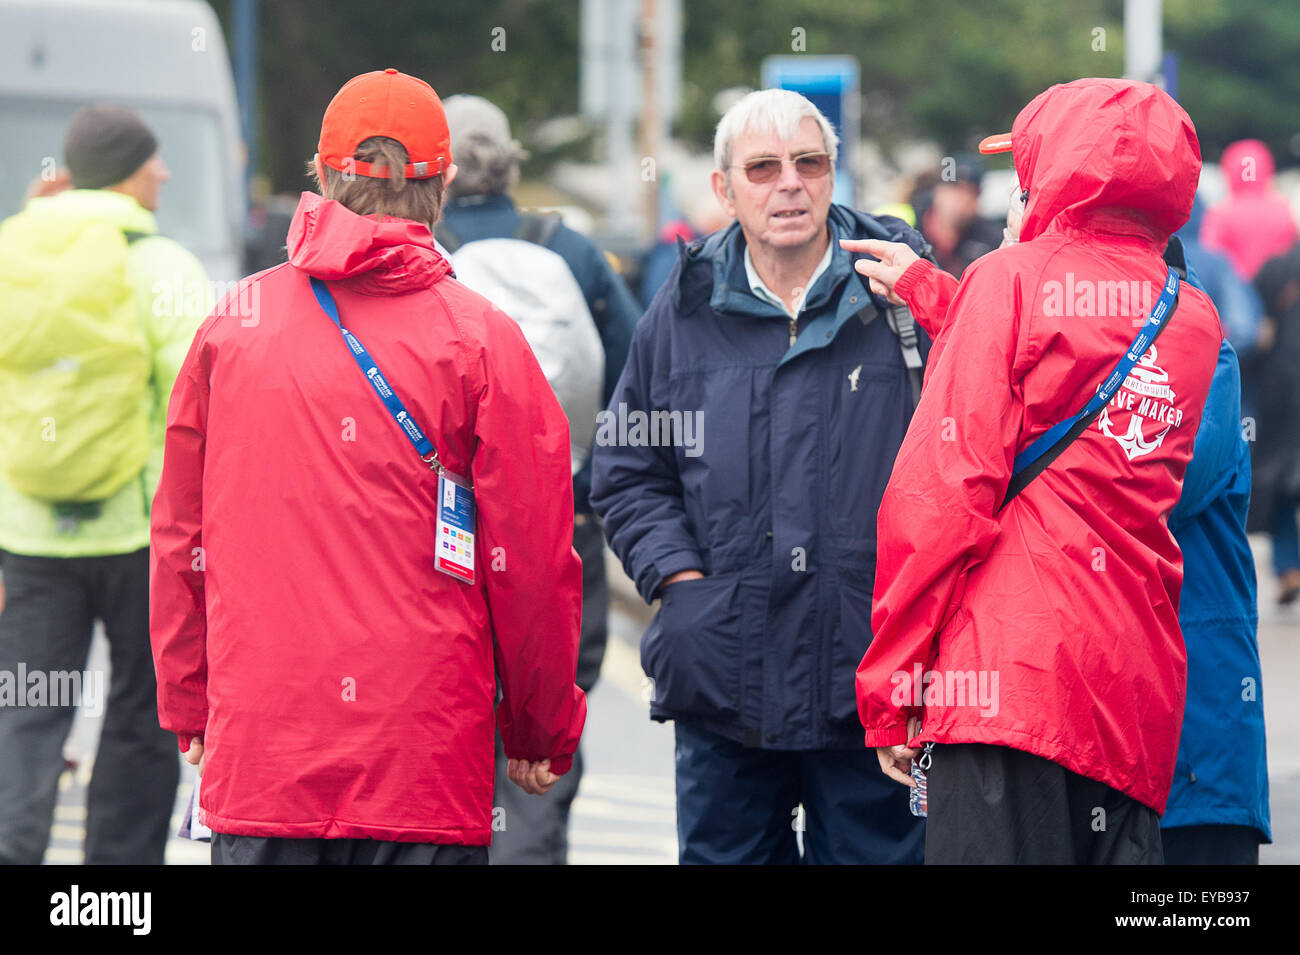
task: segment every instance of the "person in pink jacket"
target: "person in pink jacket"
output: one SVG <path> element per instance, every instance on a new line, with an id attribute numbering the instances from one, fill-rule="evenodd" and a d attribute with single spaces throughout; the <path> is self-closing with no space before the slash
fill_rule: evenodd
<path id="1" fill-rule="evenodd" d="M 1266 145 L 1254 139 L 1234 142 L 1224 149 L 1220 165 L 1229 189 L 1229 197 L 1208 210 L 1201 227 L 1200 240 L 1206 248 L 1220 251 L 1228 257 L 1243 279 L 1252 280 L 1266 261 L 1289 250 L 1300 237 L 1289 203 L 1274 185 L 1274 160 Z"/>
<path id="2" fill-rule="evenodd" d="M 152 631 L 160 721 L 203 774 L 198 819 L 214 831 L 213 862 L 482 863 L 493 832 L 511 823 L 493 812 L 494 728 L 499 724 L 513 782 L 541 794 L 570 768 L 586 715 L 585 696 L 575 684 L 582 571 L 573 547 L 573 509 L 568 422 L 517 324 L 455 279 L 431 239 L 446 183 L 455 176 L 441 104 L 431 86 L 390 69 L 356 77 L 340 90 L 325 113 L 315 170 L 325 195 L 304 193 L 288 234 L 288 262 L 244 280 L 201 326 L 182 368 L 168 411 L 164 468 L 152 515 Z"/>

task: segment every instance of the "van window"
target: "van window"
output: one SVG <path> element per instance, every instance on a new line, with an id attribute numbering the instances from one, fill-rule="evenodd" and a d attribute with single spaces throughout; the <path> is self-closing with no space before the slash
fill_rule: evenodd
<path id="1" fill-rule="evenodd" d="M 223 142 L 217 113 L 200 109 L 125 103 L 137 111 L 158 137 L 162 157 L 172 176 L 162 188 L 157 219 L 160 232 L 172 238 L 197 255 L 227 252 L 235 245 L 230 230 L 228 170 L 233 144 Z M 40 176 L 44 159 L 51 156 L 63 167 L 63 139 L 72 116 L 86 102 L 64 102 L 0 99 L 0 141 L 5 144 L 0 156 L 0 219 L 18 212 L 28 186 Z"/>

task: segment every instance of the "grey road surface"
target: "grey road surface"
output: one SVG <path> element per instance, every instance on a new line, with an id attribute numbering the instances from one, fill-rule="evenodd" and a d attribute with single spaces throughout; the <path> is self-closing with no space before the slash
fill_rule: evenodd
<path id="1" fill-rule="evenodd" d="M 621 581 L 611 617 L 611 639 L 600 682 L 590 695 L 588 722 L 583 744 L 587 770 L 574 805 L 570 829 L 570 862 L 576 864 L 671 864 L 676 862 L 672 726 L 650 722 L 636 646 L 648 612 L 625 581 Z M 1300 864 L 1300 695 L 1292 689 L 1300 684 L 1300 609 L 1275 606 L 1276 587 L 1268 567 L 1268 544 L 1265 538 L 1252 538 L 1259 576 L 1260 644 L 1268 750 L 1274 844 L 1261 847 L 1262 863 Z M 46 863 L 78 863 L 82 860 L 85 790 L 99 728 L 99 719 L 79 718 L 69 739 L 69 752 L 79 763 L 78 770 L 65 773 Z M 166 851 L 169 864 L 207 864 L 208 845 L 172 838 Z M 175 824 L 189 798 L 194 770 L 184 764 Z M 96 640 L 88 667 L 107 669 L 106 648 L 101 636 Z M 618 571 L 616 562 L 610 561 L 611 574 Z"/>

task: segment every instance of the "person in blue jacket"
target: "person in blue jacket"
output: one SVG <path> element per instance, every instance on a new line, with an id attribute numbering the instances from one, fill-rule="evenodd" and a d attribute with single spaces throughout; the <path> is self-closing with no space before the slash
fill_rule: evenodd
<path id="1" fill-rule="evenodd" d="M 1242 433 L 1240 371 L 1233 346 L 1223 341 L 1179 501 L 1168 522 L 1184 556 L 1184 579 L 1178 614 L 1188 655 L 1187 698 L 1173 784 L 1161 826 L 1166 864 L 1257 864 L 1260 842 L 1271 842 L 1265 736 L 1257 626 L 1257 595 L 1254 562 L 1245 530 L 1251 485 L 1250 449 Z M 1187 269 L 1189 282 L 1203 288 L 1194 266 Z"/>
<path id="2" fill-rule="evenodd" d="M 713 190 L 734 224 L 683 249 L 673 272 L 636 328 L 627 365 L 597 431 L 591 498 L 612 547 L 645 600 L 661 606 L 643 638 L 640 658 L 651 683 L 650 718 L 675 722 L 677 819 L 681 863 L 798 863 L 827 863 L 920 863 L 925 827 L 861 741 L 853 674 L 869 642 L 877 510 L 911 415 L 927 339 L 867 290 L 840 238 L 893 238 L 924 250 L 924 239 L 898 219 L 869 216 L 830 202 L 837 136 L 817 107 L 795 92 L 764 89 L 741 99 L 718 123 Z"/>

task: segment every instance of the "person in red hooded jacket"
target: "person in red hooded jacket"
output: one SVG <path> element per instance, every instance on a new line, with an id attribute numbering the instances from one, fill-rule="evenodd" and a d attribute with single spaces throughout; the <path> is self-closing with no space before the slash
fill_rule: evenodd
<path id="1" fill-rule="evenodd" d="M 1019 114 L 1007 141 L 1027 200 L 1019 242 L 984 256 L 969 268 L 947 306 L 918 406 L 880 508 L 872 642 L 857 672 L 858 703 L 867 746 L 877 748 L 884 772 L 908 784 L 909 762 L 925 744 L 929 755 L 927 863 L 1160 863 L 1159 822 L 1172 782 L 1185 698 L 1186 656 L 1178 621 L 1182 557 L 1166 522 L 1177 501 L 1222 340 L 1218 316 L 1206 295 L 1184 283 L 1166 330 L 1140 356 L 1102 411 L 1052 463 L 1004 506 L 1016 457 L 1045 432 L 1082 409 L 1129 348 L 1166 284 L 1165 241 L 1189 216 L 1201 164 L 1196 133 L 1184 110 L 1155 86 L 1123 80 L 1087 79 L 1048 88 Z M 904 272 L 894 290 L 908 300 L 923 269 Z"/>
<path id="2" fill-rule="evenodd" d="M 486 300 L 455 281 L 432 239 L 445 185 L 455 174 L 441 102 L 428 84 L 392 69 L 349 80 L 326 109 L 314 168 L 324 196 L 304 192 L 288 234 L 289 262 L 247 278 L 201 326 L 181 371 L 168 412 L 164 468 L 152 515 L 152 634 L 161 722 L 202 774 L 198 819 L 213 830 L 213 862 L 483 863 L 492 833 L 511 823 L 493 812 L 494 704 L 514 783 L 542 794 L 571 766 L 585 718 L 585 696 L 575 684 L 582 570 L 574 548 L 568 423 L 519 327 Z"/>
<path id="3" fill-rule="evenodd" d="M 1266 144 L 1258 140 L 1239 140 L 1226 147 L 1221 158 L 1220 167 L 1229 188 L 1229 197 L 1207 211 L 1201 226 L 1200 239 L 1205 248 L 1221 252 L 1228 257 L 1242 278 L 1252 281 L 1266 261 L 1289 250 L 1300 236 L 1289 203 L 1274 185 L 1274 160 Z"/>

